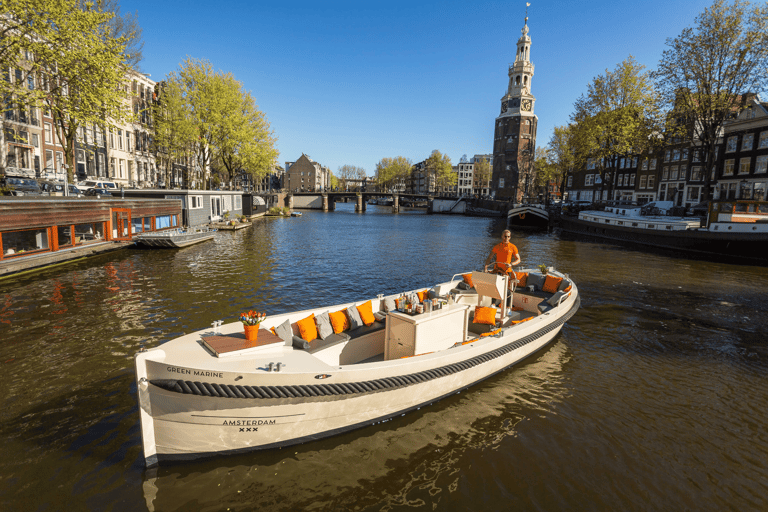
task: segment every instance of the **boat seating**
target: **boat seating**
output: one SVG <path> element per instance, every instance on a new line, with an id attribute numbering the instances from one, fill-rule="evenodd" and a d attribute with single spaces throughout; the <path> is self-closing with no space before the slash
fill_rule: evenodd
<path id="1" fill-rule="evenodd" d="M 334 333 L 324 339 L 317 338 L 309 342 L 301 338 L 297 322 L 290 323 L 293 333 L 293 347 L 303 350 L 317 357 L 324 362 L 331 365 L 350 364 L 384 353 L 385 322 L 377 319 L 373 324 L 352 329 L 339 333 Z"/>

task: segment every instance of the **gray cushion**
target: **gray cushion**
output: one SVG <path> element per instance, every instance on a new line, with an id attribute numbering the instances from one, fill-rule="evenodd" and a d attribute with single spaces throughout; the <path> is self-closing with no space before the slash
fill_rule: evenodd
<path id="1" fill-rule="evenodd" d="M 397 309 L 396 304 L 394 297 L 389 297 L 385 299 L 384 304 L 384 310 L 387 311 L 394 311 Z"/>
<path id="2" fill-rule="evenodd" d="M 439 298 L 439 294 L 436 288 L 433 288 L 429 290 L 428 294 L 428 298 L 432 299 Z"/>
<path id="3" fill-rule="evenodd" d="M 348 341 L 350 338 L 350 336 L 343 332 L 341 333 L 335 333 L 331 335 L 324 339 L 318 339 L 314 340 L 307 345 L 309 345 L 308 352 L 311 354 L 326 348 Z"/>
<path id="4" fill-rule="evenodd" d="M 558 291 L 550 298 L 546 301 L 549 305 L 554 306 L 552 307 L 556 306 L 558 302 L 563 295 L 566 293 L 562 291 Z"/>
<path id="5" fill-rule="evenodd" d="M 535 273 L 529 273 L 526 284 L 527 286 L 531 286 L 531 285 L 535 286 L 535 290 L 542 290 L 546 279 L 547 278 L 543 275 Z"/>
<path id="6" fill-rule="evenodd" d="M 457 288 L 461 290 L 469 290 L 470 288 L 470 286 L 465 282 L 462 281 L 458 283 L 456 287 Z"/>
<path id="7" fill-rule="evenodd" d="M 353 329 L 358 328 L 364 325 L 361 318 L 358 310 L 354 304 L 346 310 L 348 318 L 350 322 L 350 328 Z"/>
<path id="8" fill-rule="evenodd" d="M 292 344 L 294 348 L 300 349 L 307 350 L 310 346 L 309 342 L 308 342 L 299 336 L 293 336 L 292 339 Z"/>
<path id="9" fill-rule="evenodd" d="M 279 326 L 275 327 L 276 334 L 284 341 L 286 346 L 291 346 L 293 334 L 290 320 L 286 320 L 284 323 Z"/>
<path id="10" fill-rule="evenodd" d="M 529 317 L 534 316 L 532 312 L 526 311 L 509 311 L 508 314 L 508 318 L 513 321 L 519 321 Z"/>
<path id="11" fill-rule="evenodd" d="M 384 322 L 386 318 L 386 314 L 381 312 L 374 312 L 373 314 L 377 322 Z"/>
<path id="12" fill-rule="evenodd" d="M 378 331 L 385 329 L 385 324 L 377 321 L 372 324 L 368 326 L 363 325 L 362 327 L 355 329 L 351 329 L 345 332 L 353 339 Z"/>
<path id="13" fill-rule="evenodd" d="M 563 279 L 558 287 L 558 291 L 561 291 L 571 285 L 571 283 L 569 280 L 565 279 Z"/>
<path id="14" fill-rule="evenodd" d="M 318 334 L 321 339 L 325 339 L 334 333 L 329 317 L 329 312 L 327 311 L 319 315 L 315 316 L 315 320 L 317 325 L 318 330 Z"/>

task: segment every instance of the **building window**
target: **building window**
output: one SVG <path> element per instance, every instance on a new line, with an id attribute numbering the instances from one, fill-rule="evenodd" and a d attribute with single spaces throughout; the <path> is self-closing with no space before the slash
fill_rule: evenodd
<path id="1" fill-rule="evenodd" d="M 664 181 L 668 179 L 669 175 L 669 169 L 668 167 L 664 167 L 662 173 L 662 175 L 661 180 Z"/>
<path id="2" fill-rule="evenodd" d="M 678 178 L 678 166 L 672 166 L 670 169 L 670 174 L 669 179 L 672 180 L 677 180 Z"/>
<path id="3" fill-rule="evenodd" d="M 657 165 L 657 161 L 655 158 L 650 160 L 650 170 L 655 170 Z"/>
<path id="4" fill-rule="evenodd" d="M 687 160 L 688 158 L 688 149 L 686 148 L 681 150 L 681 160 Z"/>
<path id="5" fill-rule="evenodd" d="M 645 189 L 646 187 L 647 180 L 647 176 L 645 175 L 641 175 L 640 178 L 639 188 L 641 189 Z"/>
<path id="6" fill-rule="evenodd" d="M 119 159 L 119 173 L 118 177 L 122 179 L 124 176 L 124 168 L 125 160 L 121 159 Z"/>
<path id="7" fill-rule="evenodd" d="M 54 158 L 53 151 L 49 150 L 45 150 L 46 162 L 46 170 L 50 169 L 51 170 L 55 169 L 54 168 Z"/>
<path id="8" fill-rule="evenodd" d="M 633 187 L 635 186 L 635 177 L 636 175 L 634 173 L 630 175 L 630 180 L 629 185 Z"/>
<path id="9" fill-rule="evenodd" d="M 648 170 L 648 166 L 649 162 L 647 158 L 645 159 L 643 159 L 642 166 L 642 170 Z"/>
<path id="10" fill-rule="evenodd" d="M 50 123 L 44 123 L 44 138 L 45 142 L 49 144 L 52 143 L 52 127 Z"/>
<path id="11" fill-rule="evenodd" d="M 726 150 L 726 152 L 735 152 L 737 149 L 738 143 L 737 145 L 738 139 L 737 135 L 732 137 L 728 138 Z"/>
<path id="12" fill-rule="evenodd" d="M 768 155 L 757 156 L 755 170 L 755 174 L 762 174 L 768 172 Z"/>
<path id="13" fill-rule="evenodd" d="M 745 134 L 743 137 L 742 144 L 742 148 L 741 146 L 742 151 L 747 151 L 752 150 L 754 139 L 754 134 L 750 133 L 749 134 Z"/>
<path id="14" fill-rule="evenodd" d="M 678 149 L 674 149 L 672 155 L 672 160 L 675 161 L 679 161 L 680 159 L 680 150 Z"/>
<path id="15" fill-rule="evenodd" d="M 695 166 L 697 167 L 692 167 L 690 180 L 693 181 L 701 181 L 702 177 L 702 174 L 701 167 Z"/>
<path id="16" fill-rule="evenodd" d="M 190 209 L 199 209 L 203 208 L 203 197 L 201 196 L 189 196 Z"/>
<path id="17" fill-rule="evenodd" d="M 28 230 L 4 232 L 1 234 L 2 238 L 3 258 L 7 258 L 16 255 L 39 251 L 48 250 L 49 246 L 48 241 L 48 229 L 35 229 Z"/>
<path id="18" fill-rule="evenodd" d="M 649 175 L 648 178 L 647 188 L 649 189 L 653 189 L 655 186 L 655 176 L 651 175 Z"/>
<path id="19" fill-rule="evenodd" d="M 697 149 L 693 151 L 692 156 L 692 161 L 697 162 L 701 161 L 700 160 L 700 157 L 701 151 Z"/>
<path id="20" fill-rule="evenodd" d="M 118 143 L 118 147 L 121 151 L 123 148 L 123 141 L 122 130 L 118 128 L 117 133 Z"/>
<path id="21" fill-rule="evenodd" d="M 665 153 L 664 158 L 664 162 L 669 162 L 670 160 L 671 154 L 671 150 L 666 150 Z"/>
<path id="22" fill-rule="evenodd" d="M 594 174 L 589 174 L 585 176 L 585 186 L 592 186 L 594 183 Z"/>
<path id="23" fill-rule="evenodd" d="M 758 149 L 768 148 L 768 131 L 763 131 L 765 132 L 761 132 L 759 141 L 758 145 Z"/>
<path id="24" fill-rule="evenodd" d="M 725 162 L 723 176 L 732 176 L 734 173 L 734 168 L 735 162 L 732 158 L 731 160 L 726 160 Z"/>
<path id="25" fill-rule="evenodd" d="M 743 158 L 741 159 L 740 160 L 739 171 L 739 175 L 748 174 L 749 174 L 751 158 Z"/>
<path id="26" fill-rule="evenodd" d="M 568 176 L 567 181 L 567 187 L 570 188 L 572 187 L 573 176 Z"/>
<path id="27" fill-rule="evenodd" d="M 589 158 L 587 161 L 587 169 L 590 170 L 591 170 L 595 168 L 595 161 L 593 158 Z"/>

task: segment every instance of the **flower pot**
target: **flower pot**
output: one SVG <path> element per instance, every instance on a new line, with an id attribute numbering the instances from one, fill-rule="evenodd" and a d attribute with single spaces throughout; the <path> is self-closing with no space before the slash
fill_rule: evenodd
<path id="1" fill-rule="evenodd" d="M 258 337 L 259 325 L 244 325 L 244 329 L 246 340 L 250 342 L 256 342 Z"/>

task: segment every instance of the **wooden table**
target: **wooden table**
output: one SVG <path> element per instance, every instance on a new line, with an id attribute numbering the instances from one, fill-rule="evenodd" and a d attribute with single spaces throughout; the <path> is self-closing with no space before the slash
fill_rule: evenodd
<path id="1" fill-rule="evenodd" d="M 244 333 L 236 333 L 224 335 L 220 334 L 219 335 L 201 336 L 203 345 L 217 357 L 224 357 L 228 355 L 239 355 L 234 353 L 242 350 L 258 348 L 279 343 L 284 344 L 283 340 L 268 330 L 263 329 L 259 329 L 257 341 L 251 343 L 245 339 Z"/>

